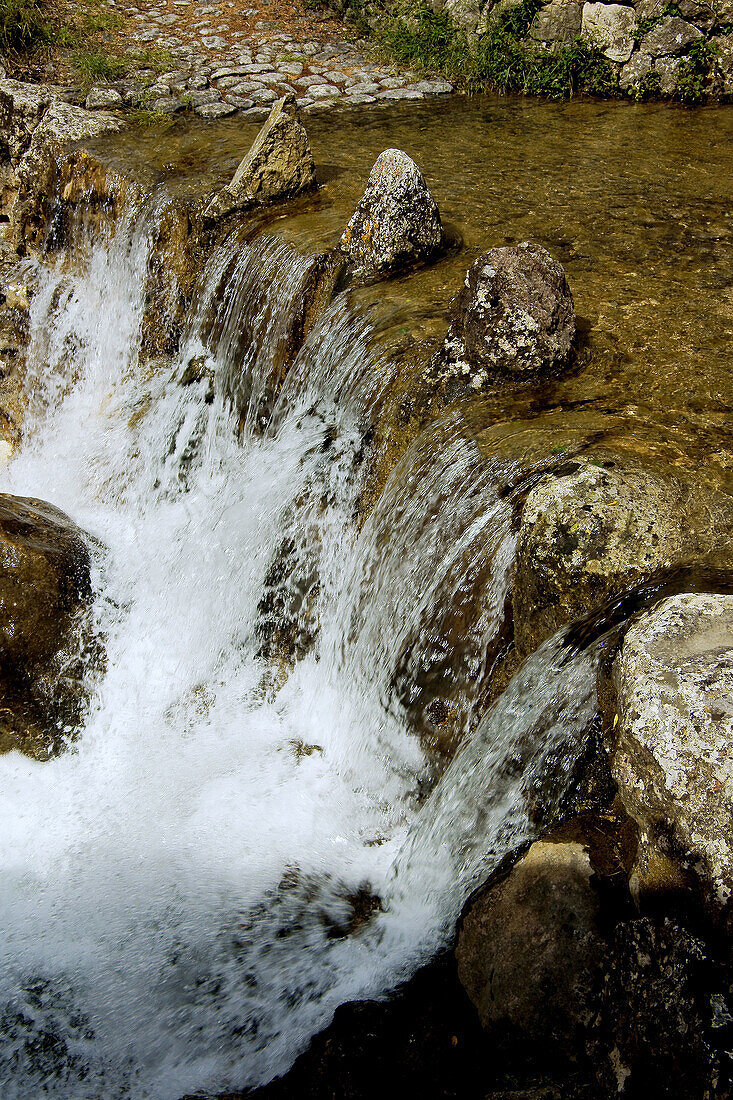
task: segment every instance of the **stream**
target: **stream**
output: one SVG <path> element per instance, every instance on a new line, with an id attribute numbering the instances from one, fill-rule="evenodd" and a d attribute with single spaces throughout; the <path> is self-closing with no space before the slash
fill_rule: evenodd
<path id="1" fill-rule="evenodd" d="M 597 668 L 619 624 L 602 623 L 582 641 L 562 632 L 539 647 L 489 709 L 479 691 L 502 639 L 517 536 L 517 506 L 529 486 L 564 459 L 532 434 L 539 424 L 562 446 L 568 431 L 605 431 L 630 452 L 690 469 L 730 492 L 732 380 L 728 358 L 733 317 L 733 111 L 477 100 L 313 120 L 308 129 L 326 185 L 318 198 L 283 207 L 244 244 L 234 234 L 207 257 L 179 351 L 165 361 L 142 360 L 141 344 L 149 254 L 166 197 L 213 186 L 212 163 L 223 178 L 251 136 L 230 122 L 109 143 L 108 157 L 149 182 L 144 203 L 130 199 L 109 234 L 79 226 L 75 257 L 62 254 L 41 271 L 33 300 L 24 443 L 2 477 L 1 491 L 51 500 L 93 537 L 94 624 L 107 660 L 89 673 L 92 700 L 82 732 L 65 753 L 43 763 L 13 752 L 0 757 L 0 1029 L 0 1091 L 4 1100 L 62 1097 L 66 1100 L 165 1100 L 263 1084 L 284 1071 L 346 1000 L 383 996 L 449 942 L 467 895 L 511 852 L 541 829 L 536 801 L 558 807 L 596 715 Z M 485 248 L 529 238 L 541 241 L 565 266 L 576 299 L 584 351 L 577 371 L 534 392 L 454 410 L 408 442 L 369 507 L 372 436 L 387 393 L 398 389 L 414 350 L 439 339 L 450 299 L 472 259 Z M 344 226 L 376 154 L 389 144 L 404 148 L 419 162 L 464 247 L 431 268 L 392 282 L 338 294 L 318 318 L 282 380 L 280 362 L 315 256 Z M 416 730 L 415 708 L 426 675 L 448 679 L 457 732 L 443 757 Z M 513 451 L 492 456 L 479 437 L 485 426 L 522 420 Z M 448 608 L 465 608 L 459 645 Z"/>

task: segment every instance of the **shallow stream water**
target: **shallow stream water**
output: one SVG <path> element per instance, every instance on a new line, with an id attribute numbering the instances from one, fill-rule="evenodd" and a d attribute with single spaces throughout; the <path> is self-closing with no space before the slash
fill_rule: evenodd
<path id="1" fill-rule="evenodd" d="M 456 414 L 411 442 L 364 521 L 358 520 L 376 408 L 408 341 L 439 338 L 448 304 L 470 262 L 483 248 L 529 238 L 543 242 L 565 265 L 583 326 L 584 359 L 570 376 L 505 405 L 504 418 L 531 415 L 561 439 L 566 417 L 587 425 L 608 419 L 628 446 L 662 447 L 725 489 L 733 460 L 729 424 L 731 398 L 733 112 L 457 99 L 449 103 L 313 119 L 308 124 L 324 185 L 319 195 L 282 209 L 251 244 L 226 243 L 208 260 L 179 354 L 150 371 L 140 361 L 146 266 L 158 210 L 154 183 L 185 195 L 225 179 L 254 134 L 235 122 L 145 135 L 109 154 L 151 182 L 151 200 L 122 211 L 113 237 L 92 240 L 87 263 L 74 275 L 61 262 L 44 274 L 33 302 L 29 411 L 21 450 L 2 479 L 2 491 L 48 498 L 94 536 L 95 622 L 108 654 L 83 731 L 67 752 L 44 764 L 13 753 L 0 758 L 0 927 L 0 1077 L 3 1098 L 176 1100 L 184 1094 L 256 1085 L 283 1071 L 342 1001 L 383 994 L 447 941 L 465 896 L 508 851 L 534 834 L 533 795 L 559 800 L 596 710 L 597 642 L 578 648 L 559 635 L 532 656 L 490 713 L 465 718 L 470 736 L 440 779 L 413 726 L 408 695 L 395 686 L 415 668 L 452 660 L 444 615 L 482 569 L 482 603 L 467 626 L 473 642 L 461 674 L 467 714 L 482 662 L 501 632 L 516 538 L 514 486 L 548 464 L 546 449 L 493 459 L 474 442 L 480 427 Z M 260 400 L 315 251 L 334 244 L 382 147 L 400 145 L 418 160 L 464 249 L 424 272 L 336 298 L 312 330 L 264 418 Z M 267 648 L 272 615 L 295 621 L 299 632 L 292 654 Z M 243 418 L 228 398 L 238 372 L 248 379 Z M 191 358 L 202 358 L 212 379 L 181 384 Z"/>

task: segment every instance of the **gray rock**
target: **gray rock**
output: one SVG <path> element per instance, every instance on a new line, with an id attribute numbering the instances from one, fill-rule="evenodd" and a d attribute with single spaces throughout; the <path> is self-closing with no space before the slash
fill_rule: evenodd
<path id="1" fill-rule="evenodd" d="M 456 951 L 459 978 L 478 1011 L 482 1026 L 508 1028 L 533 1042 L 560 1047 L 564 1053 L 578 1051 L 594 1017 L 595 993 L 606 949 L 598 928 L 599 901 L 592 883 L 594 872 L 587 852 L 580 844 L 536 842 L 502 882 L 490 887 L 470 902 L 460 925 Z"/>
<path id="2" fill-rule="evenodd" d="M 181 99 L 171 96 L 164 96 L 152 100 L 150 104 L 150 110 L 157 113 L 168 114 L 174 114 L 185 110 L 185 104 Z"/>
<path id="3" fill-rule="evenodd" d="M 678 82 L 681 59 L 670 57 L 662 57 L 656 59 L 654 63 L 654 69 L 659 75 L 659 90 L 662 95 L 671 95 L 675 92 Z"/>
<path id="4" fill-rule="evenodd" d="M 363 95 L 371 95 L 380 91 L 380 85 L 373 81 L 362 82 L 352 85 L 349 90 L 352 94 Z"/>
<path id="5" fill-rule="evenodd" d="M 211 198 L 205 210 L 205 216 L 216 218 L 235 210 L 271 202 L 281 198 L 293 196 L 314 187 L 316 182 L 314 161 L 306 132 L 298 120 L 294 97 L 289 94 L 274 105 L 264 126 L 227 187 Z"/>
<path id="6" fill-rule="evenodd" d="M 254 102 L 251 98 L 247 98 L 234 94 L 228 94 L 226 98 L 226 102 L 231 104 L 239 110 L 244 111 L 248 110 L 254 106 Z"/>
<path id="7" fill-rule="evenodd" d="M 218 103 L 221 99 L 221 93 L 215 89 L 204 89 L 199 91 L 193 90 L 186 93 L 186 98 L 190 104 L 194 109 Z"/>
<path id="8" fill-rule="evenodd" d="M 716 94 L 725 100 L 733 99 L 733 33 L 711 39 L 718 52 L 715 60 L 713 74 L 713 84 Z"/>
<path id="9" fill-rule="evenodd" d="M 205 104 L 195 108 L 195 113 L 200 117 L 207 119 L 216 119 L 226 117 L 235 113 L 237 109 L 236 105 L 229 103 L 212 103 Z"/>
<path id="10" fill-rule="evenodd" d="M 228 44 L 226 40 L 219 36 L 207 36 L 202 38 L 203 45 L 208 49 L 225 49 Z"/>
<path id="11" fill-rule="evenodd" d="M 652 63 L 650 56 L 639 51 L 637 51 L 626 65 L 623 66 L 619 75 L 619 85 L 624 90 L 630 90 L 638 87 L 651 70 Z"/>
<path id="12" fill-rule="evenodd" d="M 575 0 L 551 0 L 551 2 L 539 11 L 535 17 L 530 27 L 529 36 L 535 41 L 553 46 L 562 46 L 569 45 L 581 34 L 583 5 Z"/>
<path id="13" fill-rule="evenodd" d="M 308 90 L 310 98 L 315 101 L 323 99 L 338 98 L 340 94 L 339 89 L 329 85 L 318 85 L 312 87 Z"/>
<path id="14" fill-rule="evenodd" d="M 653 57 L 676 56 L 680 54 L 696 40 L 703 37 L 702 32 L 691 24 L 676 16 L 671 16 L 666 18 L 643 37 L 640 44 L 641 50 Z"/>
<path id="15" fill-rule="evenodd" d="M 86 98 L 85 107 L 90 110 L 109 109 L 120 109 L 123 105 L 123 98 L 117 90 L 110 88 L 101 88 L 93 87 Z"/>
<path id="16" fill-rule="evenodd" d="M 475 33 L 478 25 L 481 12 L 481 5 L 479 0 L 444 0 L 442 7 L 448 14 L 453 24 L 466 32 L 471 38 Z"/>
<path id="17" fill-rule="evenodd" d="M 371 171 L 365 191 L 340 241 L 341 248 L 349 257 L 356 277 L 372 277 L 391 273 L 433 258 L 444 246 L 444 234 L 438 207 L 418 166 L 402 150 L 388 149 L 380 154 Z"/>
<path id="18" fill-rule="evenodd" d="M 562 266 L 541 246 L 526 242 L 517 246 L 493 249 L 481 256 L 467 272 L 463 286 L 453 305 L 451 323 L 439 358 L 444 365 L 443 371 L 461 378 L 475 390 L 504 377 L 522 377 L 558 371 L 567 364 L 575 333 L 575 318 L 573 300 Z"/>
<path id="19" fill-rule="evenodd" d="M 582 14 L 582 38 L 598 46 L 609 60 L 617 62 L 626 62 L 630 59 L 634 46 L 633 34 L 635 23 L 634 9 L 617 4 L 592 3 L 584 3 Z"/>
<path id="20" fill-rule="evenodd" d="M 0 129 L 11 161 L 16 162 L 28 147 L 34 130 L 53 98 L 48 87 L 41 85 L 33 85 L 11 80 L 1 80 L 0 85 Z"/>
<path id="21" fill-rule="evenodd" d="M 733 883 L 733 836 L 729 827 L 733 816 L 733 595 L 684 594 L 667 599 L 640 618 L 628 630 L 614 668 L 619 722 L 611 767 L 623 803 L 641 830 L 634 885 L 639 892 L 670 888 L 680 881 L 671 869 L 677 864 L 684 872 L 694 872 L 713 911 L 729 910 Z"/>

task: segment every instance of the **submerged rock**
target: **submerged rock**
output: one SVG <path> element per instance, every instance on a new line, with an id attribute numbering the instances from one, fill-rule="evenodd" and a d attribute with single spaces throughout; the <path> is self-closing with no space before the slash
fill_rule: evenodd
<path id="1" fill-rule="evenodd" d="M 575 332 L 575 317 L 573 299 L 562 266 L 541 246 L 526 242 L 517 246 L 492 249 L 480 257 L 468 271 L 462 288 L 454 302 L 451 322 L 443 347 L 436 360 L 438 374 L 452 376 L 476 389 L 505 377 L 521 378 L 561 370 L 569 360 Z"/>
<path id="2" fill-rule="evenodd" d="M 80 617 L 91 596 L 89 554 L 83 533 L 63 512 L 41 500 L 0 495 L 0 690 L 3 702 L 0 723 L 0 751 L 18 747 L 37 755 L 49 755 L 78 719 L 82 700 L 80 657 Z"/>
<path id="3" fill-rule="evenodd" d="M 690 871 L 702 885 L 706 900 L 714 911 L 729 910 L 733 878 L 733 838 L 730 827 L 733 816 L 733 595 L 684 594 L 667 599 L 632 625 L 627 633 L 613 672 L 617 689 L 618 735 L 611 767 L 623 804 L 640 827 L 640 845 L 632 884 L 639 893 L 680 889 Z"/>
<path id="4" fill-rule="evenodd" d="M 604 944 L 597 927 L 599 900 L 592 883 L 593 871 L 587 851 L 577 842 L 552 843 L 535 842 L 506 878 L 471 901 L 463 918 L 456 949 L 459 976 L 485 1028 L 501 1027 L 542 1045 L 559 1046 L 568 1053 L 579 1052 L 594 1011 L 594 994 L 604 956 Z"/>
<path id="5" fill-rule="evenodd" d="M 238 167 L 230 183 L 211 198 L 204 211 L 205 217 L 218 218 L 234 211 L 297 195 L 316 186 L 315 166 L 307 134 L 299 121 L 294 96 L 289 94 L 274 104 L 267 120 L 249 151 Z"/>
<path id="6" fill-rule="evenodd" d="M 433 258 L 444 247 L 445 237 L 438 207 L 419 168 L 407 154 L 397 149 L 387 149 L 380 154 L 371 170 L 365 191 L 341 238 L 340 245 L 351 261 L 353 274 L 358 278 L 369 278 L 392 274 Z"/>

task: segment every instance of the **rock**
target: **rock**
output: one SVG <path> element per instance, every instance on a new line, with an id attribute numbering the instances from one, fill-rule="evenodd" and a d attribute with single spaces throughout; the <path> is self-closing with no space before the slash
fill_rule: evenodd
<path id="1" fill-rule="evenodd" d="M 558 47 L 570 45 L 581 34 L 583 5 L 573 0 L 553 0 L 549 4 L 540 10 L 535 17 L 530 27 L 529 36 L 535 41 Z"/>
<path id="2" fill-rule="evenodd" d="M 0 85 L 0 133 L 5 155 L 12 161 L 16 163 L 28 147 L 32 134 L 52 100 L 52 96 L 48 88 L 42 85 L 33 85 L 11 80 L 1 80 Z"/>
<path id="3" fill-rule="evenodd" d="M 619 84 L 622 89 L 626 91 L 639 87 L 651 70 L 652 63 L 651 58 L 647 54 L 637 51 L 632 57 L 630 61 L 622 67 L 619 77 Z"/>
<path id="4" fill-rule="evenodd" d="M 315 166 L 306 131 L 298 120 L 294 97 L 290 94 L 278 101 L 273 107 L 265 124 L 228 185 L 211 198 L 204 212 L 206 217 L 219 218 L 233 211 L 293 196 L 316 186 Z"/>
<path id="5" fill-rule="evenodd" d="M 657 921 L 645 917 L 619 923 L 612 933 L 609 960 L 599 994 L 598 1040 L 588 1044 L 588 1056 L 597 1076 L 597 1089 L 589 1095 L 604 1097 L 674 1097 L 707 1100 L 726 1097 L 720 1054 L 715 1049 L 716 1042 L 725 1048 L 726 999 L 724 993 L 724 969 L 704 942 L 677 921 L 668 918 Z"/>
<path id="6" fill-rule="evenodd" d="M 617 62 L 626 62 L 630 59 L 634 46 L 635 13 L 633 8 L 616 4 L 594 3 L 584 3 L 582 15 L 582 36 L 585 40 L 597 45 L 608 59 Z"/>
<path id="7" fill-rule="evenodd" d="M 717 51 L 717 55 L 714 62 L 713 75 L 713 82 L 716 93 L 725 100 L 733 99 L 733 33 L 710 40 Z"/>
<path id="8" fill-rule="evenodd" d="M 514 593 L 515 642 L 520 653 L 528 654 L 563 625 L 580 619 L 632 587 L 679 562 L 684 541 L 682 487 L 633 466 L 614 470 L 582 463 L 560 476 L 548 475 L 529 493 L 522 512 L 515 568 Z"/>
<path id="9" fill-rule="evenodd" d="M 665 57 L 655 59 L 654 67 L 654 71 L 659 74 L 659 92 L 663 95 L 672 95 L 675 91 L 677 86 L 681 61 L 679 58 Z"/>
<path id="10" fill-rule="evenodd" d="M 463 30 L 470 36 L 474 35 L 479 22 L 481 6 L 480 0 L 445 0 L 441 9 L 446 11 L 454 25 Z"/>
<path id="11" fill-rule="evenodd" d="M 180 98 L 164 94 L 150 102 L 150 110 L 155 113 L 160 114 L 175 114 L 184 111 L 186 105 Z"/>
<path id="12" fill-rule="evenodd" d="M 677 16 L 668 16 L 659 24 L 647 33 L 641 40 L 640 47 L 643 52 L 655 57 L 676 56 L 682 53 L 696 40 L 703 37 L 702 32 L 694 26 Z"/>
<path id="13" fill-rule="evenodd" d="M 64 513 L 43 501 L 4 495 L 0 495 L 0 676 L 0 752 L 17 747 L 45 757 L 55 750 L 79 718 L 84 691 L 82 682 L 83 668 L 78 668 L 80 617 L 91 596 L 89 554 L 83 533 Z"/>
<path id="14" fill-rule="evenodd" d="M 114 115 L 99 111 L 91 112 L 79 107 L 55 101 L 46 110 L 41 120 L 34 128 L 29 146 L 19 162 L 17 172 L 19 192 L 13 215 L 15 244 L 20 250 L 25 245 L 25 237 L 33 234 L 28 230 L 31 219 L 44 221 L 48 214 L 54 191 L 53 182 L 61 155 L 74 143 L 96 138 L 105 133 L 117 131 L 124 127 L 122 120 Z"/>
<path id="15" fill-rule="evenodd" d="M 387 149 L 380 154 L 371 170 L 365 191 L 341 238 L 340 245 L 351 261 L 353 273 L 358 277 L 367 278 L 390 274 L 432 259 L 443 248 L 445 237 L 438 207 L 419 168 L 407 154 L 397 149 Z"/>
<path id="16" fill-rule="evenodd" d="M 517 246 L 493 249 L 478 258 L 468 271 L 462 288 L 453 304 L 452 318 L 442 350 L 438 355 L 440 373 L 454 375 L 476 389 L 506 377 L 522 378 L 560 370 L 569 360 L 575 332 L 575 316 L 572 296 L 562 266 L 541 246 L 526 242 Z"/>
<path id="17" fill-rule="evenodd" d="M 236 104 L 224 103 L 212 103 L 205 104 L 195 108 L 195 113 L 200 117 L 207 119 L 216 119 L 230 116 L 236 112 L 237 108 Z"/>
<path id="18" fill-rule="evenodd" d="M 587 851 L 577 842 L 553 843 L 535 842 L 502 883 L 492 885 L 469 902 L 461 922 L 456 949 L 459 976 L 486 1029 L 501 1028 L 531 1041 L 571 1055 L 581 1050 L 583 1037 L 594 1016 L 594 994 L 606 950 L 597 926 L 599 903 L 592 881 L 593 871 Z"/>
<path id="19" fill-rule="evenodd" d="M 109 109 L 116 109 L 123 107 L 123 98 L 117 90 L 110 88 L 92 88 L 86 98 L 85 106 L 88 110 Z"/>
<path id="20" fill-rule="evenodd" d="M 614 668 L 618 713 L 617 737 L 611 768 L 623 803 L 640 828 L 640 846 L 634 885 L 638 892 L 675 888 L 683 879 L 678 875 L 658 875 L 659 868 L 678 865 L 684 873 L 692 871 L 713 911 L 729 911 L 733 878 L 733 836 L 729 827 L 733 816 L 733 595 L 684 594 L 663 600 L 654 610 L 641 616 L 628 630 Z"/>

